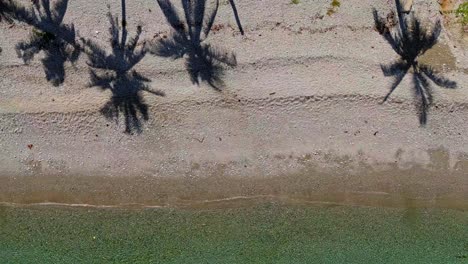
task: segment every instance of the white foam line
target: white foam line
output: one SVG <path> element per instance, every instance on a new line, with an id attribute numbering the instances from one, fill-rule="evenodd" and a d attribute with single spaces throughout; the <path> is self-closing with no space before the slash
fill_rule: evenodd
<path id="1" fill-rule="evenodd" d="M 357 204 L 350 202 L 339 203 L 335 202 L 314 200 L 300 199 L 292 198 L 284 196 L 262 195 L 256 195 L 254 196 L 236 196 L 218 199 L 208 200 L 179 200 L 179 203 L 160 205 L 149 205 L 134 203 L 111 205 L 103 205 L 81 204 L 74 204 L 60 203 L 48 202 L 24 204 L 20 203 L 14 203 L 0 202 L 0 205 L 13 206 L 52 206 L 73 207 L 96 208 L 126 208 L 130 207 L 146 209 L 159 208 L 166 208 L 189 207 L 195 205 L 213 203 L 217 203 L 241 200 L 268 199 L 275 199 L 285 201 L 307 204 L 327 205 L 346 206 L 365 206 L 367 205 Z M 389 193 L 383 192 L 353 192 L 351 193 L 358 194 L 390 195 Z"/>
<path id="2" fill-rule="evenodd" d="M 119 208 L 132 207 L 153 208 L 164 208 L 169 206 L 146 205 L 140 204 L 129 204 L 107 205 L 101 205 L 83 204 L 79 204 L 57 203 L 52 202 L 32 203 L 27 204 L 19 203 L 14 203 L 0 202 L 0 205 L 7 206 L 19 206 L 17 207 L 26 206 L 50 206 L 71 207 L 75 207 L 96 208 Z"/>
<path id="3" fill-rule="evenodd" d="M 54 202 L 28 203 L 18 203 L 0 202 L 0 205 L 7 206 L 53 206 L 74 207 L 97 208 L 122 208 L 129 207 L 152 208 L 163 208 L 178 207 L 189 206 L 195 204 L 215 203 L 220 202 L 240 200 L 256 199 L 263 198 L 282 198 L 269 195 L 259 195 L 255 196 L 238 196 L 219 199 L 209 200 L 198 200 L 182 201 L 178 204 L 168 205 L 149 205 L 134 203 L 123 204 L 111 205 L 104 205 L 82 204 L 56 203 Z"/>
<path id="4" fill-rule="evenodd" d="M 381 195 L 390 195 L 390 193 L 378 191 L 356 191 L 354 192 L 350 192 L 350 194 L 366 194 Z"/>
<path id="5" fill-rule="evenodd" d="M 195 201 L 197 203 L 206 203 L 221 202 L 239 200 L 245 200 L 263 198 L 268 198 L 281 199 L 281 197 L 270 195 L 258 195 L 254 196 L 237 196 L 225 198 L 211 200 L 207 200 Z"/>

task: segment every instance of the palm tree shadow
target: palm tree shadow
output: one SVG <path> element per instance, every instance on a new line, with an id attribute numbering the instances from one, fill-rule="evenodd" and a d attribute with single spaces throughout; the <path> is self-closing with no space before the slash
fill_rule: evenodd
<path id="1" fill-rule="evenodd" d="M 41 60 L 46 75 L 46 79 L 55 86 L 58 86 L 64 82 L 65 76 L 65 62 L 69 62 L 73 64 L 78 60 L 81 52 L 81 48 L 75 39 L 77 34 L 73 24 L 63 24 L 63 20 L 68 6 L 68 0 L 57 0 L 52 8 L 49 0 L 36 0 L 32 8 L 28 10 L 15 4 L 10 4 L 10 13 L 13 19 L 26 23 L 33 27 L 32 31 L 28 40 L 21 41 L 16 46 L 16 50 L 19 57 L 27 64 L 40 52 L 44 52 L 44 56 Z"/>
<path id="2" fill-rule="evenodd" d="M 198 85 L 202 82 L 205 82 L 215 89 L 219 91 L 225 86 L 222 78 L 224 74 L 223 64 L 234 67 L 238 64 L 234 53 L 229 53 L 204 42 L 212 29 L 219 5 L 219 0 L 217 0 L 215 8 L 205 18 L 206 4 L 206 0 L 181 0 L 184 12 L 185 22 L 181 20 L 175 8 L 169 0 L 158 0 L 158 3 L 173 31 L 169 38 L 162 38 L 150 47 L 149 52 L 155 55 L 168 58 L 177 59 L 185 57 L 186 61 L 186 69 L 190 76 L 191 82 Z"/>
<path id="3" fill-rule="evenodd" d="M 138 133 L 142 133 L 142 125 L 141 118 L 145 121 L 149 120 L 148 107 L 141 94 L 141 90 L 159 96 L 164 96 L 163 92 L 151 90 L 146 83 L 151 81 L 132 68 L 144 58 L 146 54 L 145 42 L 139 43 L 139 39 L 142 32 L 141 26 L 137 26 L 137 32 L 134 38 L 127 41 L 127 33 L 125 19 L 123 17 L 122 31 L 120 31 L 117 17 L 113 17 L 109 11 L 108 16 L 111 27 L 110 28 L 112 53 L 108 54 L 105 50 L 91 40 L 82 39 L 85 48 L 85 52 L 88 56 L 88 64 L 90 68 L 90 82 L 89 87 L 99 87 L 103 90 L 109 90 L 113 93 L 110 99 L 99 111 L 108 119 L 113 120 L 118 123 L 122 113 L 125 124 L 125 132 L 132 135 L 133 131 Z"/>
<path id="4" fill-rule="evenodd" d="M 418 62 L 418 58 L 435 45 L 441 32 L 441 24 L 438 20 L 433 28 L 429 29 L 423 26 L 418 18 L 413 15 L 404 16 L 400 2 L 396 0 L 397 13 L 398 17 L 398 26 L 395 30 L 388 26 L 388 21 L 379 15 L 377 10 L 373 10 L 375 26 L 377 30 L 391 46 L 396 53 L 401 57 L 398 60 L 388 65 L 380 65 L 385 76 L 390 76 L 395 79 L 383 102 L 387 101 L 390 96 L 408 73 L 412 70 L 415 97 L 420 100 L 419 107 L 419 120 L 421 125 L 425 125 L 427 121 L 428 110 L 433 101 L 431 81 L 438 86 L 445 88 L 452 89 L 457 87 L 457 83 L 447 79 L 437 72 L 430 66 Z"/>

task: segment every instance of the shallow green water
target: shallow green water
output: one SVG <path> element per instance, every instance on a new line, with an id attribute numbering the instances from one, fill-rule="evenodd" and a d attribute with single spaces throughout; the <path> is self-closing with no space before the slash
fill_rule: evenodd
<path id="1" fill-rule="evenodd" d="M 0 206 L 0 263 L 468 263 L 468 212 L 428 209 L 400 209 L 338 206 L 332 207 L 289 205 L 269 201 L 253 205 L 206 209 L 97 209 L 48 206 L 22 207 Z"/>

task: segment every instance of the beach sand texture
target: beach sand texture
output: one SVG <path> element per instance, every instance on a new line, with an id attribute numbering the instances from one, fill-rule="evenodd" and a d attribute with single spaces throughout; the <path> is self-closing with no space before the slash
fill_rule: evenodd
<path id="1" fill-rule="evenodd" d="M 326 15 L 332 1 L 303 0 L 293 5 L 289 0 L 273 1 L 239 0 L 235 2 L 245 34 L 240 33 L 229 1 L 222 0 L 212 30 L 203 45 L 209 44 L 231 61 L 231 65 L 222 64 L 224 86 L 215 89 L 202 79 L 198 85 L 191 80 L 186 64 L 187 56 L 175 59 L 147 54 L 128 73 L 127 78 L 136 78 L 132 70 L 148 79 L 145 83 L 154 93 L 143 91 L 131 94 L 135 98 L 121 102 L 119 111 L 112 110 L 112 91 L 90 86 L 90 60 L 85 52 L 73 63 L 66 62 L 63 84 L 55 86 L 45 78 L 42 51 L 26 65 L 17 55 L 15 46 L 31 34 L 31 27 L 23 23 L 0 24 L 0 145 L 0 202 L 15 203 L 134 204 L 157 205 L 177 204 L 242 197 L 260 196 L 350 204 L 404 206 L 409 200 L 422 206 L 468 209 L 468 66 L 466 34 L 460 33 L 454 21 L 443 23 L 439 43 L 419 60 L 432 66 L 458 85 L 458 89 L 446 89 L 433 85 L 433 101 L 425 127 L 419 123 L 417 100 L 414 94 L 412 75 L 408 74 L 386 103 L 381 103 L 394 80 L 382 73 L 381 64 L 390 64 L 399 57 L 374 27 L 373 8 L 385 15 L 395 8 L 392 0 L 346 0 L 330 15 Z M 98 44 L 110 54 L 108 10 L 121 21 L 120 1 L 83 1 L 70 1 L 62 23 L 74 25 L 77 44 L 82 38 Z M 129 38 L 134 36 L 140 24 L 142 31 L 136 50 L 142 49 L 144 39 L 149 47 L 161 40 L 171 40 L 171 29 L 156 0 L 126 1 L 126 21 Z M 412 9 L 425 24 L 433 25 L 441 16 L 438 2 L 415 0 Z M 125 122 L 125 114 L 132 116 L 133 110 L 136 116 L 128 127 Z M 184 13 L 179 1 L 173 1 L 181 17 Z M 208 10 L 214 8 L 215 1 L 209 1 Z M 19 1 L 30 6 L 30 1 Z"/>

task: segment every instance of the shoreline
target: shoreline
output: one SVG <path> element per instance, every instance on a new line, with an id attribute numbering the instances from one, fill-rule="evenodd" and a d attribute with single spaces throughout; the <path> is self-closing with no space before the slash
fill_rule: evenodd
<path id="1" fill-rule="evenodd" d="M 277 164 L 277 172 L 297 172 L 281 175 L 261 173 L 257 175 L 235 176 L 237 171 L 230 171 L 234 168 L 243 167 L 242 163 L 220 164 L 192 164 L 182 177 L 167 176 L 161 177 L 148 175 L 144 176 L 70 176 L 56 175 L 0 176 L 0 202 L 5 203 L 28 204 L 49 203 L 102 206 L 125 206 L 200 207 L 221 204 L 230 200 L 246 200 L 267 199 L 278 200 L 290 203 L 327 203 L 340 205 L 388 207 L 429 207 L 468 210 L 468 180 L 466 176 L 468 159 L 450 160 L 446 152 L 440 150 L 432 152 L 429 165 L 422 166 L 417 163 L 405 163 L 398 160 L 392 164 L 369 165 L 360 160 L 352 160 L 346 157 L 324 160 L 328 167 L 319 166 L 312 156 L 305 155 L 297 159 L 277 155 L 269 162 Z M 296 168 L 287 167 L 280 169 L 283 162 L 286 167 L 296 164 Z"/>
<path id="2" fill-rule="evenodd" d="M 439 201 L 410 198 L 401 195 L 379 194 L 373 193 L 324 194 L 321 196 L 329 198 L 334 196 L 339 199 L 321 200 L 310 200 L 290 199 L 283 197 L 264 196 L 242 197 L 232 197 L 215 200 L 193 201 L 181 201 L 177 203 L 160 205 L 152 205 L 131 203 L 131 204 L 100 205 L 94 204 L 80 204 L 49 202 L 33 203 L 22 203 L 0 202 L 0 207 L 25 208 L 41 208 L 45 209 L 52 208 L 79 208 L 102 209 L 144 210 L 147 209 L 178 209 L 203 210 L 218 209 L 241 208 L 250 207 L 257 204 L 268 203 L 280 203 L 286 206 L 321 207 L 347 207 L 370 208 L 405 209 L 428 209 L 451 210 L 466 212 L 468 211 L 468 200 L 461 197 L 453 197 Z"/>

